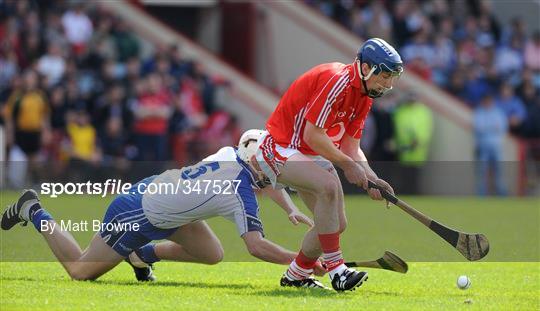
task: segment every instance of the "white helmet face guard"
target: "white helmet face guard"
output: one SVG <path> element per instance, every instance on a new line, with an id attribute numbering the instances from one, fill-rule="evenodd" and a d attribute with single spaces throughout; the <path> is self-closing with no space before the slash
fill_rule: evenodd
<path id="1" fill-rule="evenodd" d="M 372 66 L 369 72 L 365 76 L 361 69 L 361 65 L 359 60 L 356 60 L 357 69 L 360 74 L 362 80 L 365 81 L 372 79 L 372 87 L 367 90 L 368 96 L 374 98 L 381 97 L 389 91 L 393 89 L 394 84 L 400 77 L 403 71 L 403 68 L 399 71 L 391 71 L 385 64 L 381 63 L 381 64 Z M 378 75 L 374 73 L 378 71 Z"/>
<path id="2" fill-rule="evenodd" d="M 252 162 L 252 158 L 255 157 L 257 151 L 259 146 L 258 143 L 259 139 L 264 135 L 265 131 L 259 130 L 247 130 L 242 136 L 239 142 L 238 149 L 237 153 L 240 159 L 245 162 L 249 166 L 256 177 L 255 185 L 259 188 L 263 188 L 270 184 L 269 178 L 260 170 L 258 170 Z"/>

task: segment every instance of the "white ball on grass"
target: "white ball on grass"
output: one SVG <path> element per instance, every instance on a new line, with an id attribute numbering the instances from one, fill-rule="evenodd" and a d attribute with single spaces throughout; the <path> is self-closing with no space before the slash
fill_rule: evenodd
<path id="1" fill-rule="evenodd" d="M 463 275 L 457 279 L 457 287 L 463 290 L 467 289 L 471 286 L 471 282 L 469 278 L 467 276 Z"/>

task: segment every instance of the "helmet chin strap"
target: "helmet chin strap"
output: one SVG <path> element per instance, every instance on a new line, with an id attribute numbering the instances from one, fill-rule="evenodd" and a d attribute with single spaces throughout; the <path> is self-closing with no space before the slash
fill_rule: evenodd
<path id="1" fill-rule="evenodd" d="M 367 87 L 366 81 L 370 78 L 377 69 L 376 65 L 373 66 L 367 75 L 364 75 L 361 66 L 361 60 L 356 59 L 356 63 L 360 76 L 364 90 L 367 96 L 371 98 L 376 98 L 381 96 L 383 94 L 377 95 L 378 94 L 373 94 Z"/>
<path id="2" fill-rule="evenodd" d="M 261 188 L 261 189 L 271 184 L 270 180 L 269 179 L 263 172 L 258 165 L 259 164 L 255 165 L 253 162 L 254 160 L 256 164 L 256 161 L 255 156 L 251 156 L 253 157 L 248 161 L 248 164 L 253 173 L 255 174 L 257 179 L 256 182 L 257 187 Z"/>

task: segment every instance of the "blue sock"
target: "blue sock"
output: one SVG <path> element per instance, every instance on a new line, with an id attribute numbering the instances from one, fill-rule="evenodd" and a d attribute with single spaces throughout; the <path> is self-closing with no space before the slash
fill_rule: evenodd
<path id="1" fill-rule="evenodd" d="M 38 232 L 41 232 L 41 225 L 42 221 L 46 221 L 53 220 L 52 216 L 38 204 L 35 204 L 35 205 L 31 207 L 30 213 L 31 217 L 31 221 Z"/>
<path id="2" fill-rule="evenodd" d="M 156 256 L 155 251 L 155 244 L 149 243 L 134 251 L 140 257 L 143 262 L 150 264 L 160 261 L 160 259 Z"/>

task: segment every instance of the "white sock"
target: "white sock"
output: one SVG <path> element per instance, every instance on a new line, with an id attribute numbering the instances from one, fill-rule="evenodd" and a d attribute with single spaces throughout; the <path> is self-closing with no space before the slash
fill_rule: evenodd
<path id="1" fill-rule="evenodd" d="M 345 270 L 348 268 L 345 264 L 341 264 L 332 270 L 328 272 L 328 274 L 330 278 L 330 280 L 333 280 L 335 274 L 340 274 Z"/>
<path id="2" fill-rule="evenodd" d="M 290 264 L 290 265 L 287 271 L 286 270 L 285 276 L 290 280 L 301 280 L 309 277 L 313 273 L 313 269 L 306 269 L 302 268 L 297 264 L 295 260 Z"/>

